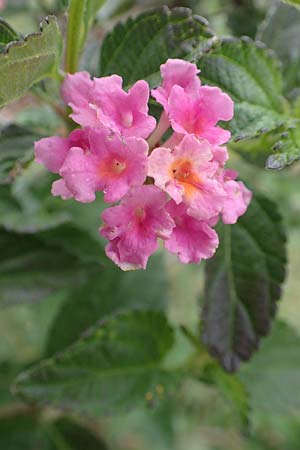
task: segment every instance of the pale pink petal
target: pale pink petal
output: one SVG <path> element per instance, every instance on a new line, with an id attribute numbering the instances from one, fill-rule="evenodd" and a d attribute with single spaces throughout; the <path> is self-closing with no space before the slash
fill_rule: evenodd
<path id="1" fill-rule="evenodd" d="M 153 177 L 155 181 L 155 185 L 162 189 L 164 189 L 167 183 L 170 179 L 170 172 L 172 163 L 174 159 L 170 149 L 164 148 L 162 147 L 154 149 L 149 158 L 148 176 Z"/>
<path id="2" fill-rule="evenodd" d="M 178 255 L 178 257 L 182 263 L 198 263 L 203 259 L 211 258 L 214 254 L 219 242 L 218 235 L 206 222 L 197 220 L 189 216 L 186 211 L 186 207 L 184 204 L 176 205 L 172 200 L 167 204 L 166 209 L 174 220 L 176 225 L 172 232 L 171 237 L 165 242 L 165 246 L 170 252 Z"/>
<path id="3" fill-rule="evenodd" d="M 224 202 L 222 213 L 222 221 L 226 224 L 232 224 L 236 223 L 239 217 L 245 213 L 251 200 L 252 196 L 252 192 L 246 188 L 244 184 L 240 181 L 236 181 L 233 179 L 227 179 L 224 183 L 224 188 L 226 192 L 227 196 Z M 228 176 L 228 171 L 226 171 Z"/>
<path id="4" fill-rule="evenodd" d="M 72 198 L 73 196 L 72 192 L 68 189 L 63 179 L 56 180 L 58 181 L 53 182 L 51 192 L 53 196 L 59 196 L 64 200 L 66 200 Z"/>
<path id="5" fill-rule="evenodd" d="M 34 143 L 35 151 L 35 159 L 38 163 L 42 164 L 50 171 L 54 173 L 58 173 L 64 161 L 69 149 L 69 141 L 67 138 L 63 138 L 55 136 L 52 137 L 44 138 Z"/>
<path id="6" fill-rule="evenodd" d="M 147 262 L 150 255 L 158 248 L 157 237 L 165 239 L 170 236 L 175 223 L 165 209 L 166 197 L 164 193 L 156 187 L 152 185 L 144 185 L 130 190 L 122 200 L 120 205 L 107 209 L 102 216 L 105 224 L 99 232 L 111 241 L 106 248 L 106 253 L 118 266 L 124 270 L 142 268 L 146 268 Z"/>
<path id="7" fill-rule="evenodd" d="M 87 203 L 95 200 L 95 191 L 100 190 L 103 188 L 97 172 L 97 165 L 95 162 L 95 158 L 90 154 L 85 154 L 81 148 L 73 147 L 69 151 L 64 163 L 60 171 L 60 175 L 64 178 L 67 187 L 72 193 L 75 199 L 80 202 Z"/>
<path id="8" fill-rule="evenodd" d="M 228 121 L 233 118 L 234 110 L 234 104 L 232 100 L 226 93 L 222 92 L 220 88 L 216 87 L 208 86 L 201 86 L 199 91 L 200 95 L 200 99 L 201 105 L 202 110 L 206 112 L 210 123 L 215 124 L 220 120 Z"/>
<path id="9" fill-rule="evenodd" d="M 195 64 L 179 59 L 168 59 L 165 64 L 161 65 L 162 85 L 156 89 L 153 89 L 151 92 L 152 96 L 168 111 L 168 98 L 170 94 L 171 90 L 174 85 L 178 85 L 184 88 L 185 92 L 195 92 L 200 87 L 201 83 L 199 78 L 197 74 L 200 72 Z"/>

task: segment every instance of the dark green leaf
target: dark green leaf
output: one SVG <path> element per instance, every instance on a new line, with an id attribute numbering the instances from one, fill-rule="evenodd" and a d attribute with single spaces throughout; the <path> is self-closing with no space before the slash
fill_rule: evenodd
<path id="1" fill-rule="evenodd" d="M 0 421 L 1 444 L 3 449 L 8 450 L 56 450 L 60 449 L 69 450 L 106 450 L 107 448 L 103 441 L 89 430 L 78 424 L 68 419 L 59 419 L 54 422 L 44 421 L 40 420 L 37 415 L 29 411 L 23 411 L 20 407 L 20 413 L 8 418 L 2 418 Z"/>
<path id="2" fill-rule="evenodd" d="M 76 286 L 85 281 L 90 274 L 100 269 L 100 265 L 94 263 L 92 266 L 82 263 L 79 249 L 73 251 L 66 246 L 61 246 L 57 240 L 53 242 L 44 238 L 42 233 L 34 235 L 22 235 L 2 230 L 0 232 L 1 251 L 0 272 L 0 304 L 5 305 L 9 305 L 17 303 L 40 301 L 52 293 L 72 286 Z M 84 236 L 85 240 L 84 245 L 86 250 L 88 237 Z M 91 249 L 96 243 L 90 238 Z M 99 246 L 99 255 L 101 255 L 101 249 Z M 77 236 L 81 238 L 80 231 Z"/>
<path id="3" fill-rule="evenodd" d="M 33 158 L 33 145 L 34 141 L 40 139 L 41 136 L 25 128 L 15 125 L 10 125 L 0 130 L 0 185 L 12 182 L 21 171 L 23 166 Z"/>
<path id="4" fill-rule="evenodd" d="M 5 52 L 0 54 L 0 106 L 4 106 L 7 103 L 24 95 L 34 83 L 48 76 L 52 76 L 56 74 L 60 61 L 62 46 L 62 39 L 55 16 L 50 16 L 41 23 L 41 32 L 30 34 L 24 40 L 9 44 L 6 48 Z"/>
<path id="5" fill-rule="evenodd" d="M 5 45 L 12 41 L 16 41 L 19 39 L 18 35 L 13 29 L 6 21 L 1 18 L 0 19 L 0 47 Z"/>
<path id="6" fill-rule="evenodd" d="M 285 91 L 288 93 L 295 87 L 300 87 L 300 48 L 299 44 L 300 30 L 300 10 L 290 5 L 277 1 L 272 5 L 266 19 L 263 23 L 257 36 L 264 43 L 275 52 L 283 64 L 284 74 L 283 80 L 284 80 Z"/>
<path id="7" fill-rule="evenodd" d="M 216 85 L 229 94 L 235 103 L 235 110 L 234 117 L 229 124 L 225 124 L 231 131 L 234 140 L 249 139 L 261 133 L 275 128 L 285 120 L 282 95 L 282 79 L 278 61 L 264 48 L 247 38 L 239 40 L 235 39 L 227 39 L 217 43 L 213 49 L 198 60 L 197 64 L 201 71 L 201 78 L 203 82 L 212 85 Z"/>
<path id="8" fill-rule="evenodd" d="M 95 324 L 96 321 L 118 311 L 130 308 L 140 308 L 163 309 L 166 305 L 168 294 L 168 286 L 166 274 L 160 256 L 152 257 L 146 271 L 122 272 L 117 267 L 110 265 L 104 269 L 98 274 L 89 278 L 87 282 L 82 287 L 71 292 L 67 301 L 61 308 L 49 334 L 47 349 L 47 355 L 50 356 L 56 352 L 62 350 L 79 338 L 83 331 Z"/>
<path id="9" fill-rule="evenodd" d="M 125 87 L 140 79 L 145 79 L 153 86 L 158 84 L 160 79 L 159 73 L 160 65 L 170 58 L 189 58 L 196 55 L 200 55 L 211 46 L 214 35 L 203 18 L 192 15 L 191 10 L 184 8 L 176 8 L 171 11 L 166 7 L 162 9 L 144 13 L 133 19 L 129 19 L 125 24 L 119 23 L 105 39 L 102 47 L 100 67 L 101 66 L 101 76 L 116 73 L 123 77 Z"/>
<path id="10" fill-rule="evenodd" d="M 250 395 L 251 406 L 255 411 L 259 411 L 282 415 L 294 413 L 300 411 L 300 379 L 299 375 L 300 367 L 300 337 L 296 332 L 283 322 L 279 321 L 274 324 L 271 333 L 269 337 L 263 341 L 259 352 L 254 356 L 252 361 L 241 369 L 240 377 L 246 385 Z"/>
<path id="11" fill-rule="evenodd" d="M 215 257 L 208 262 L 206 268 L 206 278 L 205 303 L 203 313 L 204 330 L 203 335 L 204 341 L 212 355 L 216 357 L 227 371 L 233 371 L 237 370 L 241 361 L 248 360 L 257 348 L 260 338 L 268 334 L 272 318 L 276 310 L 276 301 L 280 298 L 282 281 L 284 281 L 286 260 L 285 237 L 280 216 L 277 211 L 276 205 L 264 197 L 255 195 L 246 214 L 240 218 L 237 224 L 223 226 L 220 230 L 220 246 Z"/>
<path id="12" fill-rule="evenodd" d="M 46 402 L 56 408 L 62 408 L 75 412 L 92 416 L 102 415 L 110 412 L 119 414 L 138 405 L 142 405 L 154 397 L 158 384 L 161 392 L 168 393 L 174 388 L 180 373 L 179 369 L 165 366 L 164 360 L 174 343 L 173 331 L 168 324 L 164 315 L 158 312 L 132 311 L 128 313 L 116 315 L 93 329 L 68 349 L 50 359 L 43 361 L 37 366 L 19 376 L 14 387 L 14 392 L 27 400 L 36 402 L 40 404 Z"/>

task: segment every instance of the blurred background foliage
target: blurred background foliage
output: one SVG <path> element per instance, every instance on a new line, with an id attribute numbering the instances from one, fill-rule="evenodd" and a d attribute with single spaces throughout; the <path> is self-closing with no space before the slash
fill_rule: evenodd
<path id="1" fill-rule="evenodd" d="M 249 142 L 232 145 L 230 164 L 240 172 L 240 176 L 245 182 L 276 201 L 289 229 L 289 268 L 283 296 L 279 305 L 279 317 L 289 325 L 289 329 L 279 322 L 270 336 L 263 341 L 261 353 L 267 359 L 269 354 L 277 368 L 275 384 L 270 373 L 270 398 L 261 396 L 268 383 L 267 377 L 261 391 L 254 392 L 255 401 L 250 405 L 250 426 L 242 426 L 229 398 L 214 387 L 194 381 L 186 381 L 178 394 L 160 399 L 159 404 L 155 398 L 145 401 L 145 407 L 133 410 L 116 418 L 108 416 L 99 420 L 80 419 L 80 423 L 70 426 L 57 417 L 55 432 L 48 424 L 47 417 L 37 419 L 35 410 L 13 410 L 16 401 L 9 394 L 8 385 L 18 372 L 51 351 L 51 344 L 56 349 L 64 344 L 63 325 L 68 326 L 68 315 L 73 313 L 73 302 L 81 304 L 79 312 L 82 330 L 91 325 L 89 317 L 82 318 L 88 297 L 88 308 L 96 307 L 95 299 L 100 290 L 90 280 L 93 269 L 104 255 L 90 253 L 90 242 L 100 242 L 97 230 L 102 205 L 101 199 L 90 205 L 81 205 L 72 201 L 64 203 L 50 196 L 49 189 L 52 176 L 33 163 L 10 186 L 4 185 L 0 187 L 0 223 L 7 230 L 18 233 L 34 233 L 38 250 L 49 252 L 48 237 L 65 251 L 62 262 L 72 260 L 70 279 L 71 290 L 62 287 L 53 289 L 52 281 L 42 279 L 35 268 L 25 274 L 15 270 L 13 274 L 2 267 L 0 298 L 5 299 L 7 289 L 17 304 L 21 294 L 33 299 L 30 303 L 2 308 L 0 316 L 0 420 L 0 449 L 57 449 L 63 450 L 75 449 L 151 450 L 300 450 L 300 405 L 293 402 L 293 389 L 300 377 L 299 346 L 293 349 L 289 342 L 289 333 L 300 332 L 299 274 L 300 260 L 300 168 L 298 164 L 280 172 L 267 171 L 260 166 L 251 164 L 238 153 L 263 153 L 266 139 L 272 139 L 272 135 Z M 98 63 L 97 57 L 103 36 L 119 20 L 156 6 L 188 6 L 196 13 L 207 18 L 211 26 L 218 35 L 261 37 L 278 53 L 283 54 L 277 39 L 277 28 L 261 32 L 261 24 L 274 6 L 272 0 L 203 0 L 159 1 L 109 0 L 99 12 L 81 61 L 82 66 L 95 73 Z M 148 302 L 160 309 L 164 298 L 170 321 L 196 328 L 203 284 L 203 266 L 181 266 L 175 258 L 162 252 L 152 260 L 145 281 L 143 273 L 125 275 L 134 278 L 137 293 L 130 292 L 130 280 L 111 268 L 112 279 L 103 290 L 104 297 L 110 291 L 108 304 L 101 307 L 103 312 L 121 306 L 124 297 L 138 304 L 138 290 L 148 297 Z M 23 127 L 22 143 L 25 136 L 34 131 L 36 137 L 59 132 L 61 124 L 58 111 L 42 103 L 40 99 L 44 94 L 42 84 L 24 98 L 3 109 L 0 114 L 1 125 L 13 122 Z M 0 13 L 20 34 L 36 31 L 38 22 L 49 13 L 56 13 L 63 31 L 66 23 L 65 11 L 67 0 L 7 0 L 5 9 Z M 294 39 L 299 49 L 291 55 L 283 55 L 286 66 L 295 65 L 295 73 L 284 79 L 286 92 L 295 97 L 295 92 L 291 92 L 299 82 L 300 34 L 300 20 L 297 26 L 291 24 L 281 39 Z M 292 371 L 282 362 L 287 345 L 295 354 L 295 366 Z M 261 378 L 259 353 L 249 364 L 254 378 Z M 20 430 L 21 441 L 12 440 L 7 420 L 15 420 L 14 433 Z M 45 429 L 39 438 L 40 447 L 36 447 L 36 421 L 43 421 Z M 56 328 L 60 331 L 60 345 L 52 344 L 48 337 Z M 58 98 L 58 87 L 52 82 L 53 86 L 47 86 L 47 95 L 51 92 L 52 99 Z M 56 319 L 64 307 L 66 324 L 59 325 Z M 280 383 L 290 392 L 281 399 Z M 84 284 L 78 294 L 76 283 L 80 277 Z M 81 267 L 81 255 L 85 255 L 85 267 Z M 118 283 L 120 292 L 110 293 Z M 11 289 L 12 276 L 15 284 L 15 293 Z M 56 439 L 57 429 L 64 440 Z M 32 447 L 26 446 L 34 434 Z M 91 270 L 87 275 L 86 262 Z M 240 375 L 247 381 L 247 373 Z M 280 13 L 275 20 L 283 19 Z M 72 231 L 76 230 L 72 243 Z M 80 259 L 76 252 L 80 247 Z M 53 273 L 56 281 L 59 274 Z"/>

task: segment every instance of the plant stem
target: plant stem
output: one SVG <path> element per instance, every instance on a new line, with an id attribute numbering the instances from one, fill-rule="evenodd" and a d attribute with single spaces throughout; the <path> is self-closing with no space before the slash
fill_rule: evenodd
<path id="1" fill-rule="evenodd" d="M 82 39 L 84 32 L 84 21 L 83 21 L 85 5 L 85 0 L 70 0 L 68 14 L 67 41 L 66 53 L 65 70 L 66 73 L 75 73 L 78 69 L 79 58 L 82 44 Z"/>

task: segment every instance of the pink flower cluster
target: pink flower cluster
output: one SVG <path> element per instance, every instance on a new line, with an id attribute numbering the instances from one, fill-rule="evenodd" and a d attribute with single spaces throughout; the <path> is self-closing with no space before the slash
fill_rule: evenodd
<path id="1" fill-rule="evenodd" d="M 104 223 L 99 233 L 110 241 L 106 247 L 106 254 L 123 270 L 146 268 L 148 257 L 158 249 L 158 238 L 162 239 L 167 250 L 177 255 L 182 263 L 196 263 L 213 256 L 219 242 L 217 233 L 213 228 L 221 217 L 225 224 L 233 224 L 246 210 L 251 198 L 251 193 L 242 182 L 236 181 L 237 173 L 223 168 L 228 156 L 225 144 L 230 139 L 230 132 L 216 125 L 220 120 L 227 121 L 233 117 L 233 103 L 229 96 L 216 87 L 202 86 L 196 65 L 182 60 L 170 59 L 161 66 L 162 85 L 150 93 L 162 105 L 163 111 L 157 126 L 155 119 L 148 114 L 149 88 L 145 80 L 137 81 L 127 93 L 122 87 L 122 78 L 116 75 L 91 79 L 87 71 L 67 75 L 62 87 L 63 99 L 72 110 L 71 118 L 82 127 L 74 130 L 67 138 L 49 137 L 35 143 L 36 160 L 52 172 L 59 174 L 60 178 L 52 184 L 52 194 L 66 199 L 73 198 L 82 203 L 95 201 L 96 191 L 103 191 L 105 202 L 112 203 L 120 201 L 120 203 L 106 209 L 102 216 Z"/>

